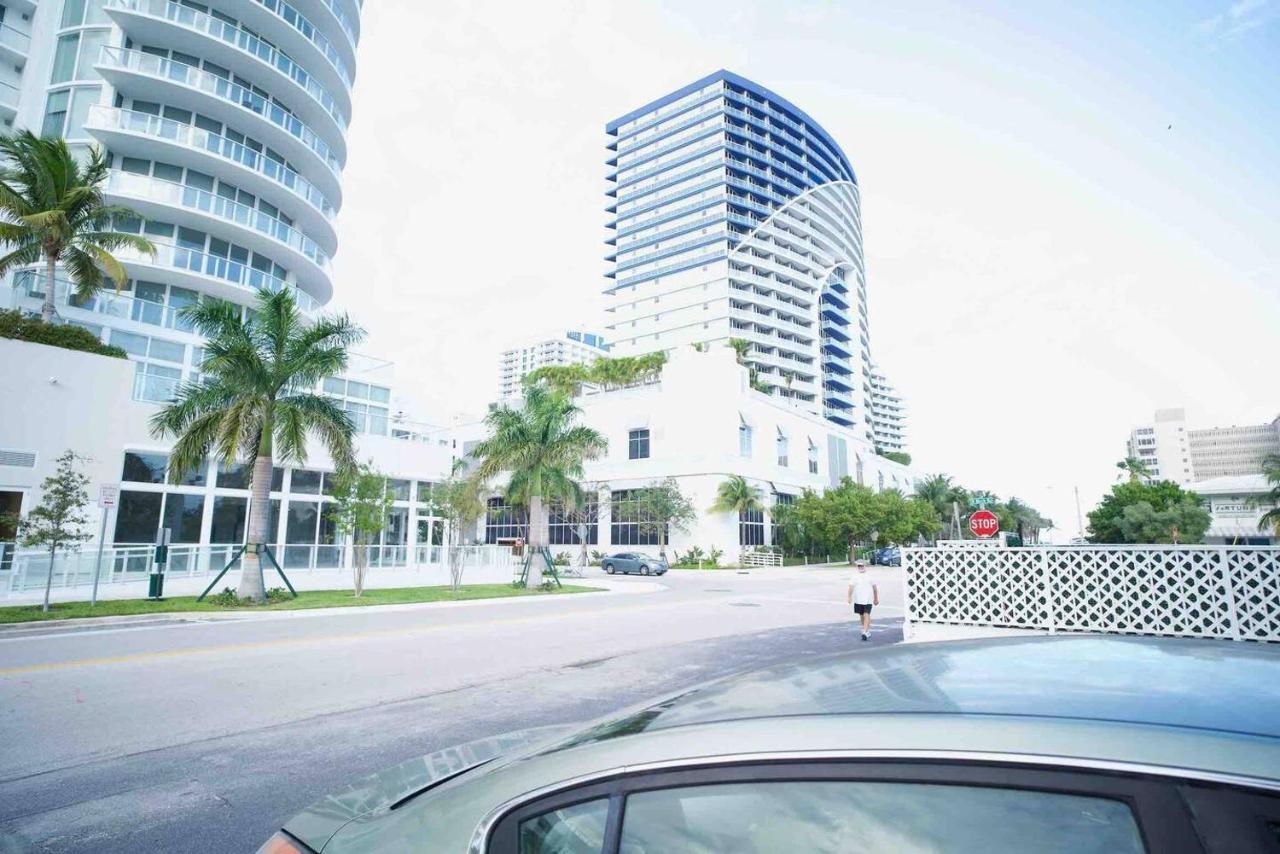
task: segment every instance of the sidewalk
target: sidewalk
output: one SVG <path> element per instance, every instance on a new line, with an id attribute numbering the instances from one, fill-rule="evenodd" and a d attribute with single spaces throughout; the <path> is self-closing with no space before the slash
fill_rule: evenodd
<path id="1" fill-rule="evenodd" d="M 583 597 L 653 593 L 669 589 L 657 581 L 618 582 L 604 577 L 569 579 L 570 583 L 604 589 L 588 592 L 573 593 L 571 597 L 541 596 L 469 599 L 465 600 L 270 611 L 255 611 L 248 609 L 202 612 L 180 611 L 138 615 L 124 615 L 0 624 L 0 640 L 50 633 L 99 628 L 135 628 L 193 623 L 249 621 L 267 621 L 281 619 L 300 619 L 331 616 L 337 613 L 357 615 L 374 612 L 387 613 L 465 607 L 506 605 L 539 601 L 558 601 L 562 598 L 579 599 Z"/>

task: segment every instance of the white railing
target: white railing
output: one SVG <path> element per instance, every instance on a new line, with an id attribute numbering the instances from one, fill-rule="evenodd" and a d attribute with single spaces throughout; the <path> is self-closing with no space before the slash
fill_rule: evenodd
<path id="1" fill-rule="evenodd" d="M 742 566 L 757 567 L 779 567 L 783 565 L 783 555 L 779 552 L 756 550 L 741 552 L 739 562 Z"/>
<path id="2" fill-rule="evenodd" d="M 87 598 L 98 565 L 100 586 L 145 581 L 155 566 L 155 547 L 151 545 L 121 545 L 103 548 L 100 565 L 97 546 L 87 546 L 75 552 L 60 552 L 54 561 L 52 587 L 56 589 L 82 588 Z M 0 599 L 43 590 L 51 574 L 47 550 L 12 550 L 12 544 L 0 544 Z M 164 571 L 166 578 L 211 578 L 232 562 L 232 570 L 239 568 L 239 545 L 176 545 L 170 547 Z M 273 553 L 291 579 L 297 573 L 334 572 L 351 569 L 354 560 L 353 547 L 341 545 L 283 545 L 272 546 Z M 366 546 L 367 566 L 370 572 L 416 569 L 443 565 L 446 558 L 446 546 Z M 509 547 L 485 545 L 454 546 L 462 552 L 463 565 L 468 568 L 508 568 L 514 565 Z"/>
<path id="3" fill-rule="evenodd" d="M 1050 546 L 1019 548 L 915 548 L 902 550 L 905 591 L 904 633 L 911 638 L 913 624 L 945 624 L 1037 630 L 1158 635 L 1280 642 L 1280 547 L 1188 546 Z"/>

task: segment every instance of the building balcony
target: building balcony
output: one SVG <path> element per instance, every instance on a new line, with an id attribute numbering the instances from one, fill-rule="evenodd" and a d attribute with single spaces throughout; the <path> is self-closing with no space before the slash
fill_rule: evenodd
<path id="1" fill-rule="evenodd" d="M 838 356 L 846 358 L 850 357 L 852 354 L 845 344 L 835 339 L 829 338 L 824 336 L 822 340 L 822 346 L 824 353 L 832 354 Z"/>
<path id="2" fill-rule="evenodd" d="M 319 189 L 288 167 L 228 138 L 214 134 L 197 127 L 150 114 L 95 104 L 90 110 L 84 127 L 111 150 L 194 169 L 227 178 L 236 185 L 294 214 L 297 223 L 307 234 L 314 235 L 328 253 L 336 252 L 337 238 L 333 222 L 336 211 Z"/>
<path id="3" fill-rule="evenodd" d="M 824 399 L 827 406 L 839 409 L 850 409 L 854 406 L 851 393 L 832 388 L 828 386 L 824 390 Z"/>
<path id="4" fill-rule="evenodd" d="M 10 122 L 17 114 L 20 92 L 17 86 L 5 81 L 0 81 L 0 118 Z"/>
<path id="5" fill-rule="evenodd" d="M 854 391 L 854 387 L 837 374 L 828 374 L 824 380 L 824 387 L 845 395 L 846 397 Z"/>
<path id="6" fill-rule="evenodd" d="M 90 323 L 102 322 L 102 318 L 107 318 L 185 332 L 194 332 L 191 323 L 182 318 L 178 310 L 162 304 L 136 298 L 124 292 L 116 292 L 108 282 L 94 297 L 82 299 L 77 296 L 75 286 L 60 273 L 55 276 L 55 303 L 67 319 L 80 320 Z M 44 300 L 46 275 L 43 269 L 27 268 L 16 272 L 14 276 L 14 288 L 20 296 L 39 301 Z"/>
<path id="7" fill-rule="evenodd" d="M 852 411 L 831 407 L 824 407 L 823 414 L 829 420 L 842 426 L 853 426 L 854 420 Z"/>
<path id="8" fill-rule="evenodd" d="M 823 355 L 823 368 L 827 373 L 844 377 L 850 376 L 853 373 L 851 365 L 848 359 L 842 358 L 830 353 Z"/>
<path id="9" fill-rule="evenodd" d="M 113 253 L 132 278 L 165 282 L 196 290 L 207 295 L 243 304 L 250 304 L 259 290 L 265 289 L 271 292 L 292 291 L 301 310 L 310 313 L 318 311 L 332 296 L 331 285 L 322 291 L 311 293 L 292 283 L 238 261 L 197 250 L 152 240 L 158 252 L 153 256 L 128 248 L 121 248 Z"/>
<path id="10" fill-rule="evenodd" d="M 824 318 L 821 324 L 821 331 L 824 337 L 843 343 L 850 340 L 847 323 L 834 321 L 830 319 Z"/>
<path id="11" fill-rule="evenodd" d="M 331 289 L 331 270 L 329 258 L 314 241 L 291 226 L 265 212 L 200 189 L 143 175 L 113 170 L 104 186 L 104 195 L 112 202 L 131 207 L 145 218 L 174 222 L 179 225 L 227 236 L 254 251 L 276 259 L 297 273 L 299 282 L 307 291 L 328 293 Z"/>
<path id="12" fill-rule="evenodd" d="M 10 64 L 20 66 L 25 62 L 30 51 L 31 41 L 29 28 L 21 29 L 4 22 L 0 27 L 0 58 Z"/>
<path id="13" fill-rule="evenodd" d="M 299 118 L 321 132 L 336 150 L 343 150 L 351 104 L 349 92 L 343 87 L 338 89 L 340 102 L 309 72 L 273 45 L 238 26 L 170 0 L 106 0 L 104 8 L 113 20 L 137 43 L 162 44 L 234 69 L 285 100 Z"/>
<path id="14" fill-rule="evenodd" d="M 355 44 L 346 32 L 339 38 L 341 28 L 332 25 L 318 26 L 315 20 L 324 18 L 320 13 L 311 18 L 298 9 L 296 5 L 285 0 L 241 0 L 235 13 L 246 27 L 262 34 L 318 77 L 331 92 L 341 89 L 350 90 L 354 79 L 355 59 Z M 298 0 L 298 5 L 305 5 L 310 13 L 321 12 L 326 0 Z"/>
<path id="15" fill-rule="evenodd" d="M 137 98 L 191 108 L 235 127 L 241 127 L 278 151 L 302 170 L 310 181 L 318 186 L 328 199 L 340 199 L 340 162 L 328 144 L 300 119 L 269 100 L 227 79 L 189 65 L 133 50 L 104 45 L 96 68 L 107 82 Z"/>

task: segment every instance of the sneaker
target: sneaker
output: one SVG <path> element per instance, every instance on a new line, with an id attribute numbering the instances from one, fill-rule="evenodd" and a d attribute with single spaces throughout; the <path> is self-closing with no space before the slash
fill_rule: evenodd
<path id="1" fill-rule="evenodd" d="M 869 640 L 869 633 L 864 632 L 861 634 L 861 638 L 864 642 Z"/>

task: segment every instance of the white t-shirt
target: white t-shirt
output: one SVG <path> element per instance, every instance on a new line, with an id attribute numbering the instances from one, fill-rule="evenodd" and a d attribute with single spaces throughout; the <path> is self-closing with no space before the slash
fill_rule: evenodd
<path id="1" fill-rule="evenodd" d="M 850 584 L 853 588 L 853 603 L 869 605 L 873 603 L 874 599 L 873 581 L 864 573 L 859 573 L 855 571 L 850 580 Z"/>

